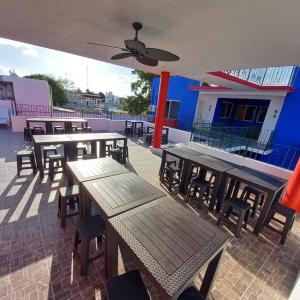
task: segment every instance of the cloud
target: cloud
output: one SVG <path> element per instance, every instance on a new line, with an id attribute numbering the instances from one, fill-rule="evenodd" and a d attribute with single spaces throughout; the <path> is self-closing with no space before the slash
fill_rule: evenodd
<path id="1" fill-rule="evenodd" d="M 37 58 L 39 54 L 37 47 L 36 47 L 32 45 L 16 41 L 0 38 L 0 45 L 4 45 L 13 47 L 17 49 L 21 49 L 24 56 L 29 56 L 33 58 Z"/>

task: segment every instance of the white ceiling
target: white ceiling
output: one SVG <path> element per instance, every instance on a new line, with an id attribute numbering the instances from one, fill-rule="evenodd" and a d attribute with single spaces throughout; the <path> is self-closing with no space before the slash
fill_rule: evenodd
<path id="1" fill-rule="evenodd" d="M 294 65 L 300 64 L 300 0 L 156 0 L 21 0 L 1 0 L 0 11 L 0 36 L 7 38 L 76 54 L 112 63 L 110 56 L 120 52 L 116 49 L 87 45 L 87 41 L 109 44 L 123 47 L 123 40 L 133 37 L 134 32 L 131 25 L 133 21 L 143 22 L 144 27 L 140 33 L 139 38 L 149 47 L 158 47 L 175 53 L 180 56 L 181 60 L 174 62 L 161 62 L 158 67 L 152 68 L 140 64 L 131 58 L 113 62 L 120 65 L 158 73 L 162 70 L 167 70 L 174 74 L 185 76 L 216 84 L 227 85 L 225 81 L 206 73 L 212 71 L 267 66 Z"/>

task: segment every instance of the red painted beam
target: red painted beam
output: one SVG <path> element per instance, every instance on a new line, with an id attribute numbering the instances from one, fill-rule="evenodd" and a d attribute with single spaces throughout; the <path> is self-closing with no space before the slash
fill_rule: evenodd
<path id="1" fill-rule="evenodd" d="M 168 90 L 168 86 L 170 75 L 170 73 L 166 71 L 162 71 L 164 72 L 161 72 L 160 80 L 159 95 L 157 105 L 154 133 L 153 144 L 153 148 L 160 148 L 161 143 L 162 139 L 162 132 L 164 120 Z"/>
<path id="2" fill-rule="evenodd" d="M 294 88 L 291 86 L 261 86 L 259 85 L 248 81 L 231 75 L 221 71 L 217 71 L 215 72 L 208 72 L 208 74 L 212 75 L 228 80 L 253 88 L 260 90 L 265 90 L 282 91 L 286 91 L 289 93 L 294 91 Z"/>

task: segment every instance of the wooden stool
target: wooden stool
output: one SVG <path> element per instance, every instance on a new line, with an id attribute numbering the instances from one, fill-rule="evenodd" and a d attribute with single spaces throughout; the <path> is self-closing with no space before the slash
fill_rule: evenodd
<path id="1" fill-rule="evenodd" d="M 44 166 L 44 168 L 46 168 L 46 164 L 49 160 L 48 156 L 52 154 L 57 155 L 57 146 L 51 145 L 49 146 L 45 146 L 43 149 Z"/>
<path id="2" fill-rule="evenodd" d="M 53 127 L 54 129 L 54 134 L 63 134 L 65 131 L 63 127 L 61 126 L 55 126 Z"/>
<path id="3" fill-rule="evenodd" d="M 78 185 L 72 185 L 64 187 L 63 187 L 59 189 L 58 208 L 58 216 L 60 219 L 60 226 L 63 228 L 67 227 L 66 226 L 66 219 L 74 216 L 79 214 L 79 190 Z M 74 210 L 76 202 L 78 207 L 78 211 L 71 213 L 67 214 L 67 210 L 68 206 L 72 209 L 73 208 Z"/>
<path id="4" fill-rule="evenodd" d="M 83 128 L 79 127 L 76 128 L 76 133 L 83 133 L 84 132 Z"/>
<path id="5" fill-rule="evenodd" d="M 296 215 L 296 211 L 280 203 L 277 203 L 271 210 L 267 217 L 266 226 L 267 227 L 281 234 L 281 237 L 280 244 L 284 244 L 287 236 L 290 231 L 292 228 Z M 271 226 L 270 223 L 271 220 L 273 220 L 282 225 L 283 225 L 282 231 L 279 230 Z M 285 217 L 285 221 L 279 220 L 281 219 L 276 218 L 275 214 Z"/>
<path id="6" fill-rule="evenodd" d="M 55 167 L 54 165 L 56 162 L 57 166 L 56 166 L 57 168 L 60 162 L 64 173 L 65 171 L 66 161 L 64 156 L 59 154 L 55 155 L 49 155 L 49 177 L 52 182 L 54 178 L 54 174 L 58 172 L 55 172 Z"/>
<path id="7" fill-rule="evenodd" d="M 245 186 L 245 188 L 244 188 L 240 198 L 245 201 L 247 202 L 250 201 L 253 203 L 251 209 L 251 217 L 254 217 L 256 214 L 258 207 L 258 206 L 263 204 L 264 196 L 264 192 L 261 191 L 250 186 Z"/>
<path id="8" fill-rule="evenodd" d="M 125 162 L 127 158 L 129 161 L 129 155 L 128 146 L 125 147 L 125 160 L 124 157 L 124 153 L 123 149 L 124 151 L 124 146 L 118 146 L 118 147 L 122 152 L 122 156 L 121 154 L 122 158 L 122 165 L 124 161 Z"/>
<path id="9" fill-rule="evenodd" d="M 180 178 L 181 168 L 177 167 L 172 164 L 168 165 L 166 165 L 163 170 L 160 178 L 161 184 L 166 184 L 166 187 L 167 185 L 169 191 L 171 191 L 172 187 L 176 185 L 179 185 L 180 181 Z"/>
<path id="10" fill-rule="evenodd" d="M 82 157 L 85 155 L 87 155 L 87 145 L 82 143 L 78 143 L 76 147 L 77 149 L 77 158 L 81 157 L 80 156 L 80 152 L 82 152 Z"/>
<path id="11" fill-rule="evenodd" d="M 90 241 L 97 238 L 98 242 L 102 237 L 105 231 L 105 223 L 99 215 L 95 215 L 97 216 L 92 216 L 86 219 L 79 221 L 76 228 L 74 246 L 73 254 L 77 256 L 77 247 L 80 242 L 81 244 L 81 251 L 80 255 L 81 265 L 81 276 L 87 275 L 88 266 L 89 262 L 90 262 L 102 256 L 102 252 L 96 256 L 92 258 L 89 257 L 89 245 Z"/>
<path id="12" fill-rule="evenodd" d="M 97 157 L 97 155 L 95 154 L 89 153 L 91 154 L 84 154 L 83 157 L 84 160 L 92 159 L 96 159 Z"/>
<path id="13" fill-rule="evenodd" d="M 148 146 L 150 146 L 152 144 L 153 138 L 153 134 L 151 133 L 150 133 L 146 134 L 146 136 L 145 141 Z"/>
<path id="14" fill-rule="evenodd" d="M 34 174 L 36 174 L 37 170 L 37 169 L 33 152 L 32 150 L 20 150 L 22 151 L 18 151 L 16 156 L 17 162 L 17 175 L 20 176 L 20 174 L 21 170 L 28 169 L 32 169 Z M 23 158 L 28 158 L 29 160 L 30 161 L 26 160 L 24 162 Z"/>
<path id="15" fill-rule="evenodd" d="M 106 284 L 106 295 L 108 300 L 150 300 L 147 290 L 144 284 L 139 272 L 137 270 L 133 270 L 113 278 L 109 279 Z"/>
<path id="16" fill-rule="evenodd" d="M 31 141 L 31 130 L 29 128 L 25 127 L 24 126 L 23 136 L 25 141 Z"/>
<path id="17" fill-rule="evenodd" d="M 125 135 L 128 136 L 130 135 L 133 136 L 133 127 L 131 126 L 126 126 L 124 132 Z"/>
<path id="18" fill-rule="evenodd" d="M 144 132 L 143 127 L 139 127 L 137 130 L 137 136 L 139 137 L 143 137 Z"/>
<path id="19" fill-rule="evenodd" d="M 109 150 L 109 156 L 113 157 L 111 158 L 122 164 L 123 162 L 123 149 L 122 151 L 119 147 L 115 148 L 110 147 Z"/>
<path id="20" fill-rule="evenodd" d="M 235 236 L 238 237 L 241 231 L 244 221 L 244 227 L 246 230 L 250 210 L 251 206 L 250 204 L 238 198 L 231 198 L 227 200 L 226 199 L 223 205 L 222 212 L 219 217 L 216 225 L 220 225 L 223 221 L 226 214 L 227 219 L 228 218 L 229 218 L 231 213 L 233 213 L 238 216 L 238 220 L 236 226 Z"/>
<path id="21" fill-rule="evenodd" d="M 185 197 L 185 201 L 187 201 L 189 197 L 193 197 L 191 198 L 198 200 L 198 204 L 197 206 L 200 210 L 202 207 L 203 203 L 205 200 L 205 196 L 207 195 L 206 199 L 208 200 L 209 198 L 207 192 L 207 191 L 209 187 L 209 182 L 206 181 L 206 180 L 199 177 L 195 177 L 197 178 L 192 179 L 187 193 Z M 199 196 L 197 198 L 197 194 L 198 192 Z"/>
<path id="22" fill-rule="evenodd" d="M 44 129 L 40 126 L 34 126 L 32 130 L 32 135 L 40 135 L 44 134 Z"/>
<path id="23" fill-rule="evenodd" d="M 78 127 L 79 126 L 72 125 L 72 132 L 76 132 L 76 131 Z"/>

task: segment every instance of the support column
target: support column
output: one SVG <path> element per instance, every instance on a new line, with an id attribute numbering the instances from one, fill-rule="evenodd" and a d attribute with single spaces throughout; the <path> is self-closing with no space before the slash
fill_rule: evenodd
<path id="1" fill-rule="evenodd" d="M 168 85 L 169 81 L 170 73 L 166 71 L 162 71 L 164 72 L 161 72 L 160 80 L 159 95 L 157 105 L 155 121 L 154 135 L 153 144 L 153 148 L 159 148 L 161 144 L 162 138 L 162 132 L 165 113 L 166 104 L 168 92 Z"/>

